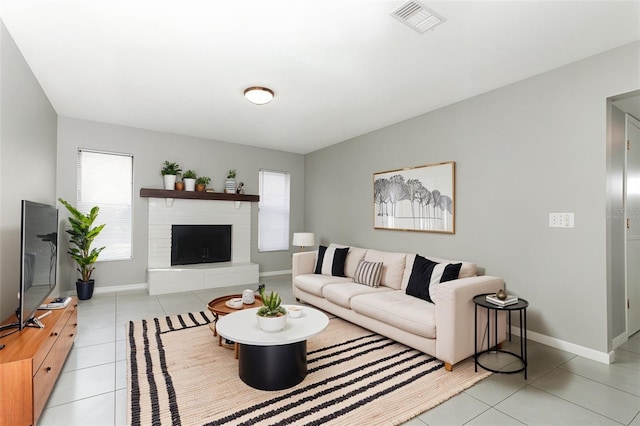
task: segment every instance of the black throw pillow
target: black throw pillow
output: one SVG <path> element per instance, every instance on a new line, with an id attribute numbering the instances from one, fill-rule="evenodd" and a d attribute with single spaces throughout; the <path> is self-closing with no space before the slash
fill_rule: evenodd
<path id="1" fill-rule="evenodd" d="M 346 277 L 344 270 L 345 270 L 346 257 L 347 257 L 349 251 L 349 247 L 344 248 L 336 248 L 332 263 L 331 276 Z"/>
<path id="2" fill-rule="evenodd" d="M 406 294 L 425 300 L 429 302 L 433 303 L 429 291 L 429 287 L 433 270 L 437 263 L 418 255 L 416 255 L 411 273 L 406 290 Z"/>
<path id="3" fill-rule="evenodd" d="M 320 245 L 318 249 L 318 254 L 316 266 L 314 273 L 317 274 L 322 274 L 322 266 L 324 257 L 327 247 L 322 245 Z"/>

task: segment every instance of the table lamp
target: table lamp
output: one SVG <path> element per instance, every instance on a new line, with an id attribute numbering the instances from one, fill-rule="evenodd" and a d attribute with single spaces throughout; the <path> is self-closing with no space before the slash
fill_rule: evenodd
<path id="1" fill-rule="evenodd" d="M 314 233 L 306 232 L 300 233 L 293 233 L 293 245 L 301 247 L 301 251 L 304 251 L 304 247 L 307 247 L 315 245 L 315 238 Z"/>

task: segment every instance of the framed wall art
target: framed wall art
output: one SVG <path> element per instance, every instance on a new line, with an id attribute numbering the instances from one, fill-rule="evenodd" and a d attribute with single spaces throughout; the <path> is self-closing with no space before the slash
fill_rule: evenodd
<path id="1" fill-rule="evenodd" d="M 455 234 L 455 163 L 453 161 L 376 173 L 373 177 L 374 207 L 374 228 L 381 229 L 448 233 Z"/>

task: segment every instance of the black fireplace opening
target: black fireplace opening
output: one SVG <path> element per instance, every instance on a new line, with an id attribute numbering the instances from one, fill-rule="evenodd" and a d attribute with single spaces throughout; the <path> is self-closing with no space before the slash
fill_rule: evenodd
<path id="1" fill-rule="evenodd" d="M 171 265 L 179 265 L 222 262 L 227 262 L 231 261 L 231 239 L 232 225 L 172 225 L 171 260 Z"/>

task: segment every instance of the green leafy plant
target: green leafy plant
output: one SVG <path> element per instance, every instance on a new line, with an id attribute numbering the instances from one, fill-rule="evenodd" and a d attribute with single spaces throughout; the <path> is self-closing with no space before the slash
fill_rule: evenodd
<path id="1" fill-rule="evenodd" d="M 101 252 L 106 247 L 96 248 L 91 248 L 92 243 L 105 226 L 105 224 L 95 226 L 93 225 L 99 213 L 99 207 L 95 206 L 85 215 L 60 197 L 58 201 L 65 206 L 71 215 L 68 218 L 71 228 L 65 231 L 70 235 L 70 243 L 76 247 L 71 247 L 67 253 L 71 256 L 76 263 L 78 272 L 80 272 L 82 282 L 88 282 L 94 269 L 94 266 Z"/>
<path id="2" fill-rule="evenodd" d="M 204 185 L 208 185 L 209 184 L 211 180 L 209 177 L 205 176 L 201 176 L 196 179 L 196 184 Z"/>
<path id="3" fill-rule="evenodd" d="M 173 162 L 165 161 L 161 170 L 161 174 L 162 176 L 167 175 L 176 175 L 180 174 L 181 170 L 180 166 L 175 162 Z"/>
<path id="4" fill-rule="evenodd" d="M 183 175 L 183 179 L 186 178 L 195 179 L 196 177 L 196 171 L 189 169 Z"/>
<path id="5" fill-rule="evenodd" d="M 227 178 L 230 179 L 235 179 L 237 171 L 234 169 L 230 169 L 228 172 Z"/>
<path id="6" fill-rule="evenodd" d="M 265 294 L 264 287 L 260 287 L 259 292 L 261 298 L 264 306 L 260 307 L 257 313 L 257 315 L 264 317 L 277 317 L 281 316 L 286 315 L 286 309 L 281 306 L 281 298 L 277 292 L 271 291 L 269 295 Z"/>

